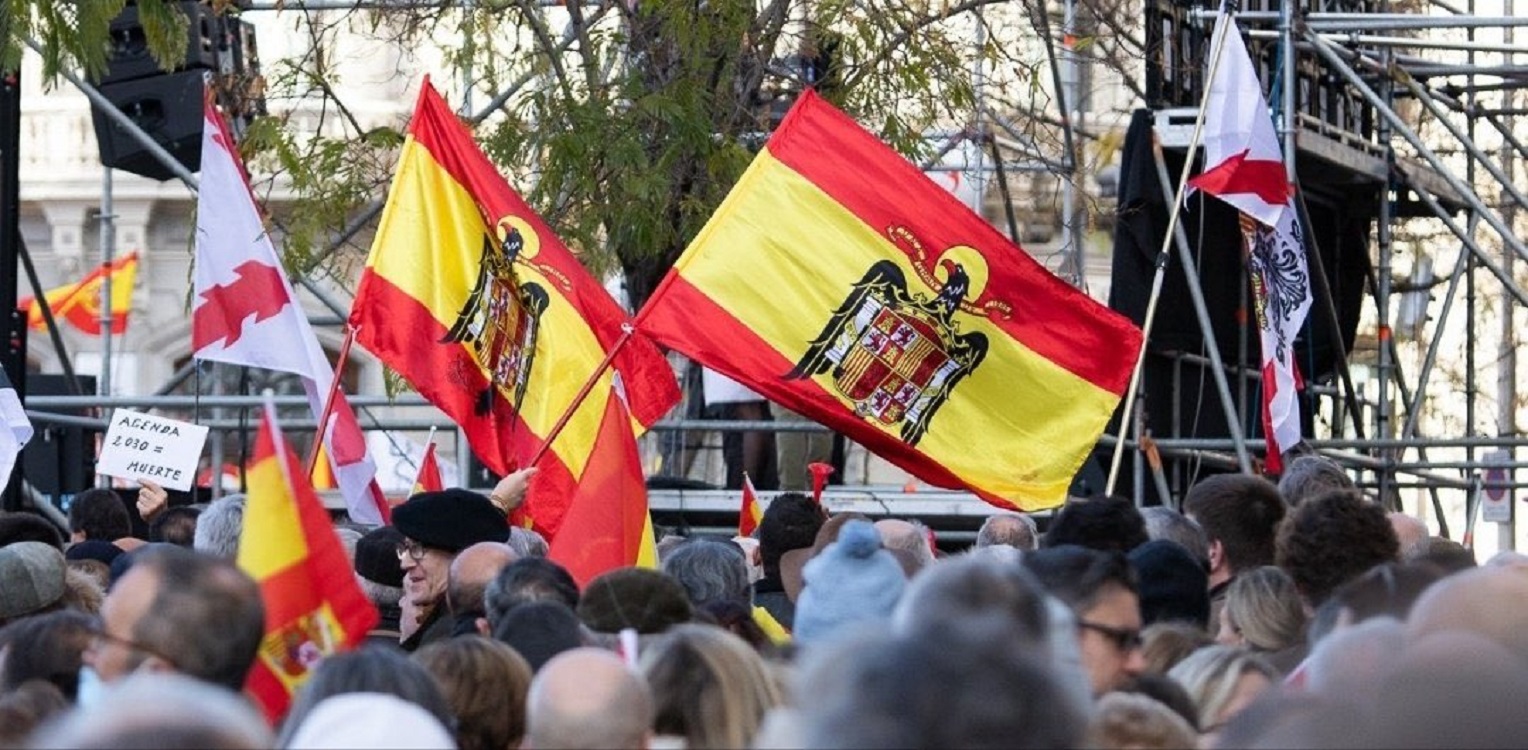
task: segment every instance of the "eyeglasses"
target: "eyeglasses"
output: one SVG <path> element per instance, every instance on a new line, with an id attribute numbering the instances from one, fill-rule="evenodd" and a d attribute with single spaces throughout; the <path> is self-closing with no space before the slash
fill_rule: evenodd
<path id="1" fill-rule="evenodd" d="M 1077 623 L 1078 627 L 1096 632 L 1112 641 L 1119 650 L 1126 653 L 1139 649 L 1142 645 L 1142 639 L 1139 629 L 1118 628 L 1094 622 L 1079 619 Z"/>
<path id="2" fill-rule="evenodd" d="M 421 561 L 425 556 L 427 548 L 415 541 L 410 540 L 397 544 L 395 551 L 398 559 L 401 563 L 406 557 L 416 562 Z"/>
<path id="3" fill-rule="evenodd" d="M 157 658 L 173 666 L 177 665 L 176 660 L 172 659 L 157 649 L 146 646 L 133 640 L 114 635 L 106 631 L 104 626 L 97 626 L 89 631 L 92 638 L 90 647 L 95 650 L 100 649 L 102 642 L 111 642 L 133 651 L 137 651 Z"/>

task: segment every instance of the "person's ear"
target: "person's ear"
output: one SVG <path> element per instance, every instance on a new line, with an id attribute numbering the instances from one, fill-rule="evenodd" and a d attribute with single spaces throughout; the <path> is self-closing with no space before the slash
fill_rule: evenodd
<path id="1" fill-rule="evenodd" d="M 477 617 L 474 622 L 477 632 L 482 636 L 486 638 L 491 638 L 492 636 L 487 619 L 484 617 Z"/>
<path id="2" fill-rule="evenodd" d="M 1211 572 L 1218 570 L 1225 564 L 1224 546 L 1219 540 L 1211 540 L 1208 545 L 1209 565 Z"/>

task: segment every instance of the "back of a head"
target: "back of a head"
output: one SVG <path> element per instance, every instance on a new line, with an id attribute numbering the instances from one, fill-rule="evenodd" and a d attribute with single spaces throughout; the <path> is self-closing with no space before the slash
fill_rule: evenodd
<path id="1" fill-rule="evenodd" d="M 1143 624 L 1179 620 L 1206 627 L 1210 612 L 1207 574 L 1202 564 L 1195 560 L 1191 553 L 1176 542 L 1164 539 L 1150 541 L 1135 548 L 1127 556 L 1137 576 L 1140 609 Z"/>
<path id="2" fill-rule="evenodd" d="M 519 745 L 525 734 L 525 702 L 533 672 L 524 658 L 504 643 L 475 636 L 461 636 L 424 645 L 411 657 L 432 675 L 455 719 L 454 730 L 460 750 L 502 750 Z"/>
<path id="3" fill-rule="evenodd" d="M 1441 580 L 1421 595 L 1412 609 L 1407 623 L 1409 633 L 1416 638 L 1439 632 L 1458 631 L 1474 634 L 1498 644 L 1528 662 L 1528 569 L 1513 567 L 1491 567 L 1466 571 Z"/>
<path id="4" fill-rule="evenodd" d="M 591 648 L 580 648 L 556 656 L 533 678 L 527 702 L 527 745 L 538 750 L 557 750 L 577 748 L 645 748 L 653 713 L 653 702 L 647 685 L 612 652 Z"/>
<path id="5" fill-rule="evenodd" d="M 1085 730 L 1084 708 L 1076 695 L 1065 688 L 1047 663 L 1029 658 L 1002 635 L 1002 629 L 989 620 L 980 626 L 960 626 L 914 637 L 898 637 L 870 628 L 855 640 L 843 640 L 808 655 L 795 679 L 803 746 L 821 748 L 921 747 L 926 748 L 1071 748 L 1083 743 Z"/>
<path id="6" fill-rule="evenodd" d="M 375 647 L 364 647 L 358 650 L 326 657 L 312 673 L 311 677 L 296 693 L 282 729 L 281 746 L 292 746 L 293 736 L 319 704 L 335 696 L 354 693 L 380 693 L 394 696 L 424 709 L 446 727 L 452 723 L 451 712 L 440 689 L 429 672 L 403 654 L 390 649 Z"/>
<path id="7" fill-rule="evenodd" d="M 1431 566 L 1423 564 L 1399 564 L 1387 562 L 1375 566 L 1335 589 L 1328 600 L 1336 604 L 1348 624 L 1355 624 L 1374 617 L 1387 616 L 1404 621 L 1410 614 L 1416 602 L 1427 590 L 1443 578 L 1442 572 Z"/>
<path id="8" fill-rule="evenodd" d="M 1374 747 L 1443 748 L 1520 748 L 1528 734 L 1528 714 L 1521 710 L 1520 696 L 1528 695 L 1528 673 L 1521 652 L 1512 653 L 1497 643 L 1466 632 L 1449 632 L 1412 639 L 1408 649 L 1400 656 L 1393 671 L 1374 688 L 1374 717 L 1367 737 Z"/>
<path id="9" fill-rule="evenodd" d="M 201 510 L 191 506 L 178 506 L 167 509 L 150 524 L 148 541 L 166 543 L 187 548 L 194 548 L 194 536 Z"/>
<path id="10" fill-rule="evenodd" d="M 1314 609 L 1326 600 L 1336 588 L 1378 565 L 1396 560 L 1399 548 L 1395 533 L 1383 509 L 1377 505 L 1366 501 L 1354 491 L 1337 490 L 1311 498 L 1295 509 L 1279 530 L 1277 538 L 1277 564 L 1287 572 L 1309 605 Z"/>
<path id="11" fill-rule="evenodd" d="M 1045 606 L 1045 593 L 1038 581 L 1017 563 L 1006 563 L 983 557 L 966 556 L 942 561 L 925 571 L 911 582 L 898 603 L 892 618 L 892 630 L 900 635 L 911 636 L 937 628 L 951 621 L 959 622 L 969 618 L 997 615 L 1009 622 L 1010 637 L 1041 650 L 1048 649 L 1048 619 Z"/>
<path id="12" fill-rule="evenodd" d="M 642 634 L 660 633 L 671 626 L 692 620 L 693 609 L 682 586 L 670 576 L 655 570 L 627 566 L 604 573 L 590 581 L 578 604 L 577 613 L 585 625 L 596 632 L 615 633 L 630 627 Z"/>
<path id="13" fill-rule="evenodd" d="M 518 606 L 532 602 L 555 601 L 572 610 L 578 606 L 580 595 L 577 583 L 566 569 L 545 557 L 522 557 L 504 567 L 488 585 L 484 595 L 486 615 L 491 628 L 497 629 L 498 622 L 509 612 Z"/>
<path id="14" fill-rule="evenodd" d="M 1145 663 L 1145 673 L 1164 675 L 1173 667 L 1199 649 L 1213 644 L 1214 640 L 1204 629 L 1190 623 L 1169 621 L 1156 623 L 1142 630 L 1142 657 Z"/>
<path id="15" fill-rule="evenodd" d="M 654 729 L 657 734 L 684 737 L 687 747 L 750 747 L 767 711 L 781 704 L 784 696 L 766 664 L 752 647 L 726 631 L 708 625 L 681 625 L 669 631 L 643 649 L 639 667 L 651 691 L 654 704 Z"/>
<path id="16" fill-rule="evenodd" d="M 1208 563 L 1208 544 L 1204 531 L 1197 523 L 1178 511 L 1168 507 L 1159 505 L 1144 508 L 1140 511 L 1146 526 L 1148 537 L 1152 540 L 1166 540 L 1176 542 L 1187 550 L 1194 559 L 1203 565 Z"/>
<path id="17" fill-rule="evenodd" d="M 747 562 L 741 548 L 731 542 L 696 537 L 679 545 L 663 559 L 662 570 L 682 585 L 692 605 L 699 607 L 713 601 L 735 601 L 747 604 L 751 601 L 751 590 L 748 578 Z"/>
<path id="18" fill-rule="evenodd" d="M 880 538 L 872 524 L 855 519 L 844 525 L 837 541 L 807 563 L 803 572 L 805 586 L 797 600 L 793 631 L 796 642 L 803 645 L 820 642 L 836 635 L 850 625 L 871 622 L 888 622 L 907 583 L 902 566 L 892 555 L 881 547 Z"/>
<path id="19" fill-rule="evenodd" d="M 198 517 L 193 542 L 194 550 L 229 560 L 236 560 L 246 501 L 243 494 L 231 494 L 218 499 L 209 504 Z"/>
<path id="20" fill-rule="evenodd" d="M 98 626 L 95 618 L 80 612 L 63 610 L 24 618 L 0 630 L 0 650 L 6 654 L 0 665 L 0 696 L 16 689 L 29 680 L 44 680 L 55 686 L 68 701 L 75 701 L 83 652 L 87 649 Z"/>
<path id="21" fill-rule="evenodd" d="M 504 568 L 515 560 L 515 555 L 509 547 L 501 542 L 488 541 L 474 544 L 462 550 L 451 562 L 448 571 L 447 605 L 451 613 L 457 615 L 485 613 L 485 590 Z"/>
<path id="22" fill-rule="evenodd" d="M 1007 546 L 1024 551 L 1031 551 L 1038 548 L 1039 535 L 1036 524 L 1029 515 L 1013 512 L 998 512 L 988 517 L 978 530 L 975 543 L 976 548 L 984 548 L 994 546 Z"/>
<path id="23" fill-rule="evenodd" d="M 1392 617 L 1376 617 L 1332 632 L 1313 647 L 1305 665 L 1305 689 L 1330 697 L 1356 696 L 1369 693 L 1384 680 L 1399 654 L 1405 651 L 1407 643 L 1405 626 Z"/>
<path id="24" fill-rule="evenodd" d="M 1239 474 L 1218 474 L 1201 480 L 1192 486 L 1184 498 L 1183 509 L 1203 530 L 1209 543 L 1219 542 L 1228 565 L 1234 573 L 1273 563 L 1275 558 L 1275 538 L 1280 524 L 1286 513 L 1286 506 L 1274 485 L 1262 477 Z"/>
<path id="25" fill-rule="evenodd" d="M 1245 572 L 1234 579 L 1228 590 L 1225 604 L 1226 616 L 1242 635 L 1248 646 L 1258 651 L 1279 651 L 1304 642 L 1307 620 L 1302 602 L 1293 582 L 1282 569 L 1272 566 L 1264 566 Z"/>
<path id="26" fill-rule="evenodd" d="M 425 708 L 388 693 L 354 692 L 329 697 L 321 701 L 302 717 L 300 724 L 293 727 L 280 747 L 307 750 L 346 750 L 376 748 L 415 748 L 421 750 L 455 750 L 458 746 L 447 727 L 449 723 Z"/>
<path id="27" fill-rule="evenodd" d="M 1078 614 L 1092 607 L 1109 586 L 1119 586 L 1131 592 L 1137 591 L 1137 579 L 1124 554 L 1116 551 L 1109 552 L 1083 547 L 1069 545 L 1045 548 L 1023 556 L 1023 565 L 1049 593 L 1057 598 Z"/>
<path id="28" fill-rule="evenodd" d="M 43 729 L 34 737 L 32 748 L 126 748 L 151 747 L 169 750 L 262 750 L 273 746 L 270 731 L 251 703 L 235 692 L 180 675 L 148 672 L 133 674 L 104 694 L 99 703 L 71 712 L 61 721 Z"/>
<path id="29" fill-rule="evenodd" d="M 71 501 L 69 509 L 69 524 L 71 533 L 82 534 L 86 540 L 112 541 L 131 535 L 131 519 L 119 495 L 114 490 L 107 488 L 92 488 L 75 495 Z"/>
<path id="30" fill-rule="evenodd" d="M 912 568 L 908 573 L 909 577 L 934 563 L 935 557 L 929 542 L 929 529 L 920 522 L 897 519 L 883 519 L 873 523 L 881 541 L 882 546 L 893 553 L 904 553 L 912 565 L 903 564 L 904 569 Z M 904 556 L 899 554 L 899 560 Z"/>
<path id="31" fill-rule="evenodd" d="M 242 688 L 263 636 L 265 611 L 259 587 L 254 580 L 228 560 L 169 545 L 158 545 L 135 552 L 134 569 L 145 568 L 155 577 L 156 587 L 153 602 L 134 628 L 134 638 L 140 643 L 175 658 L 174 666 L 181 672 L 236 690 Z"/>
<path id="32" fill-rule="evenodd" d="M 1349 490 L 1355 487 L 1353 480 L 1340 465 L 1328 458 L 1317 455 L 1304 455 L 1296 458 L 1288 463 L 1278 481 L 1277 490 L 1290 508 L 1297 507 L 1307 500 L 1334 490 Z"/>
<path id="33" fill-rule="evenodd" d="M 1163 704 L 1145 695 L 1116 692 L 1112 692 L 1100 697 L 1089 727 L 1090 747 L 1106 750 L 1129 748 L 1133 750 L 1172 750 L 1195 747 L 1198 739 L 1198 733 L 1185 719 Z"/>
<path id="34" fill-rule="evenodd" d="M 1047 548 L 1068 545 L 1074 545 L 1099 550 L 1126 553 L 1148 540 L 1144 521 L 1139 511 L 1130 500 L 1116 496 L 1099 495 L 1091 498 L 1070 501 L 1060 508 L 1046 532 L 1042 546 Z"/>
<path id="35" fill-rule="evenodd" d="M 761 559 L 766 575 L 778 575 L 780 558 L 785 552 L 813 547 L 819 530 L 828 518 L 820 505 L 809 496 L 796 492 L 786 492 L 778 495 L 768 504 L 756 532 L 758 538 Z"/>
<path id="36" fill-rule="evenodd" d="M 35 541 L 63 550 L 65 539 L 63 534 L 49 521 L 34 513 L 21 511 L 11 512 L 0 511 L 0 547 L 4 547 L 16 542 Z"/>
<path id="37" fill-rule="evenodd" d="M 1173 667 L 1167 675 L 1184 687 L 1199 709 L 1199 724 L 1201 731 L 1210 732 L 1222 725 L 1227 718 L 1226 712 L 1237 698 L 1238 684 L 1243 676 L 1250 673 L 1260 675 L 1270 683 L 1279 679 L 1278 671 L 1260 657 L 1244 650 L 1225 646 L 1215 645 L 1198 650 Z"/>
<path id="38" fill-rule="evenodd" d="M 527 603 L 514 608 L 500 618 L 493 631 L 494 639 L 510 646 L 525 658 L 533 672 L 537 672 L 556 655 L 583 645 L 582 625 L 576 614 L 560 601 L 548 600 Z"/>
<path id="39" fill-rule="evenodd" d="M 1403 555 L 1403 562 L 1427 564 L 1439 569 L 1445 576 L 1479 567 L 1473 551 L 1456 541 L 1443 537 L 1433 536 L 1413 550 L 1410 556 Z"/>
<path id="40" fill-rule="evenodd" d="M 536 531 L 520 526 L 511 526 L 507 543 L 519 558 L 533 557 L 545 558 L 549 552 L 549 546 L 545 538 Z"/>

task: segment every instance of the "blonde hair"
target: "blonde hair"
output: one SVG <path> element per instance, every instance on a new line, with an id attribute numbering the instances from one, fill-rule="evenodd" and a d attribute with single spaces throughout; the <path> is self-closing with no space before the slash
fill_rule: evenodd
<path id="1" fill-rule="evenodd" d="M 767 711 L 783 703 L 781 687 L 759 654 L 736 636 L 715 626 L 690 624 L 670 628 L 643 651 L 638 664 L 651 689 L 654 703 L 653 729 L 658 735 L 683 735 L 689 748 L 749 748 Z"/>
<path id="2" fill-rule="evenodd" d="M 526 731 L 526 704 L 532 671 L 527 661 L 511 647 L 503 643 L 478 636 L 463 636 L 426 645 L 413 655 L 412 659 L 433 677 L 456 721 L 455 734 L 460 750 L 506 750 L 520 746 Z"/>
<path id="3" fill-rule="evenodd" d="M 1279 679 L 1277 670 L 1262 658 L 1243 649 L 1217 645 L 1199 649 L 1170 670 L 1168 676 L 1176 681 L 1188 692 L 1198 710 L 1200 728 L 1207 733 L 1212 732 L 1221 722 L 1221 715 L 1231 702 L 1241 677 L 1247 674 L 1260 674 L 1271 682 Z"/>
<path id="4" fill-rule="evenodd" d="M 1158 701 L 1144 695 L 1114 692 L 1099 698 L 1089 729 L 1089 745 L 1102 750 L 1171 750 L 1196 747 L 1198 734 L 1183 717 Z"/>
<path id="5" fill-rule="evenodd" d="M 1172 621 L 1150 625 L 1142 631 L 1142 657 L 1145 663 L 1144 671 L 1154 674 L 1164 675 L 1179 662 L 1197 650 L 1213 643 L 1213 639 L 1203 629 L 1188 623 Z"/>
<path id="6" fill-rule="evenodd" d="M 1292 579 L 1281 569 L 1273 566 L 1263 566 L 1236 576 L 1228 589 L 1224 607 L 1229 621 L 1252 650 L 1270 652 L 1279 651 L 1303 642 L 1307 620 L 1302 601 Z"/>

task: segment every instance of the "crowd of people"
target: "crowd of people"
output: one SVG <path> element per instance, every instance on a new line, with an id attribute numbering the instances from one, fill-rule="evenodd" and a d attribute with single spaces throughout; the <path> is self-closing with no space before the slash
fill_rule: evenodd
<path id="1" fill-rule="evenodd" d="M 313 748 L 867 748 L 1508 747 L 1528 736 L 1528 718 L 1512 701 L 1528 692 L 1528 558 L 1508 551 L 1478 565 L 1472 551 L 1365 497 L 1337 464 L 1311 455 L 1293 461 L 1277 485 L 1258 476 L 1216 475 L 1199 481 L 1176 506 L 1144 508 L 1109 495 L 1070 501 L 1039 524 L 1025 513 L 995 512 L 966 551 L 941 551 L 918 521 L 831 512 L 808 495 L 786 492 L 773 497 L 753 538 L 665 536 L 659 543 L 660 569 L 621 568 L 579 585 L 534 532 L 506 525 L 502 504 L 463 489 L 417 494 L 395 509 L 390 527 L 337 529 L 362 590 L 383 616 L 361 648 L 322 659 L 274 727 L 241 690 L 261 648 L 264 611 L 257 584 L 234 564 L 244 509 L 240 496 L 225 497 L 201 509 L 163 508 L 163 495 L 150 486 L 136 500 L 150 524 L 145 539 L 133 536 L 128 509 L 111 490 L 83 492 L 69 507 L 69 539 L 38 515 L 0 513 L 0 747 Z"/>

